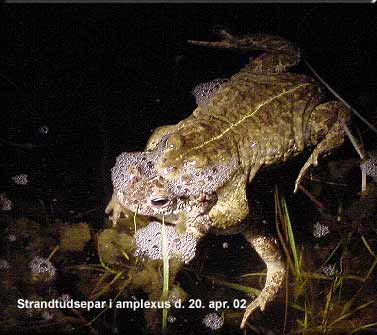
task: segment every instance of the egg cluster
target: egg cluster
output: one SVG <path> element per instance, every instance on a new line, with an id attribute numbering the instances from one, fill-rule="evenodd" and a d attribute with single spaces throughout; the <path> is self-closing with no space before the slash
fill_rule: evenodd
<path id="1" fill-rule="evenodd" d="M 162 251 L 162 225 L 158 222 L 151 222 L 145 227 L 138 230 L 137 231 L 134 236 L 136 243 L 135 257 L 146 257 L 153 260 L 161 259 L 163 258 Z M 187 263 L 193 259 L 195 255 L 197 242 L 192 234 L 186 232 L 184 233 L 178 233 L 174 226 L 169 226 L 165 225 L 165 232 L 167 244 L 167 253 L 170 258 L 175 257 L 180 259 L 184 262 Z"/>

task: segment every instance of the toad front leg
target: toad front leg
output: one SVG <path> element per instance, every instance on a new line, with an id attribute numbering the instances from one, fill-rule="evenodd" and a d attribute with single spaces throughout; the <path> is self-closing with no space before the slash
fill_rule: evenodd
<path id="1" fill-rule="evenodd" d="M 286 272 L 285 264 L 276 242 L 273 238 L 257 233 L 251 229 L 249 229 L 242 233 L 256 251 L 266 265 L 267 269 L 267 273 L 265 285 L 258 297 L 247 306 L 240 328 L 245 328 L 247 320 L 252 313 L 259 307 L 262 312 L 268 303 L 274 300 L 280 288 L 282 288 Z"/>
<path id="2" fill-rule="evenodd" d="M 112 218 L 111 218 L 114 225 L 116 225 L 122 213 L 126 218 L 130 213 L 130 211 L 128 210 L 121 204 L 116 195 L 115 192 L 114 192 L 110 201 L 107 206 L 104 213 L 108 214 L 112 213 Z"/>

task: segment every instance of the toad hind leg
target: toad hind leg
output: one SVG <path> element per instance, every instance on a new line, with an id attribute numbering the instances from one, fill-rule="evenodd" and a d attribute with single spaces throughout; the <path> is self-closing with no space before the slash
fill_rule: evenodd
<path id="1" fill-rule="evenodd" d="M 310 143 L 314 145 L 317 144 L 309 158 L 301 169 L 295 183 L 294 193 L 296 193 L 299 185 L 302 179 L 311 166 L 318 166 L 318 159 L 319 155 L 324 154 L 341 145 L 344 141 L 344 124 L 348 123 L 351 113 L 349 109 L 342 103 L 338 101 L 331 101 L 317 106 L 312 113 L 309 122 L 308 130 L 310 134 L 308 136 Z"/>
<path id="2" fill-rule="evenodd" d="M 245 328 L 247 320 L 254 311 L 259 308 L 262 312 L 268 303 L 274 300 L 279 290 L 283 285 L 286 272 L 285 264 L 276 242 L 273 238 L 255 232 L 250 229 L 242 233 L 256 251 L 266 265 L 267 269 L 267 273 L 265 285 L 258 297 L 248 305 L 244 314 L 240 327 L 241 329 Z"/>
<path id="3" fill-rule="evenodd" d="M 256 73 L 278 73 L 283 72 L 288 68 L 296 65 L 299 63 L 301 55 L 300 49 L 287 40 L 279 36 L 262 34 L 258 34 L 243 36 L 235 36 L 223 29 L 214 31 L 222 38 L 220 41 L 204 41 L 188 40 L 190 44 L 207 47 L 227 49 L 252 50 L 257 50 L 264 51 L 264 53 L 256 58 L 250 60 L 250 62 L 242 71 L 246 71 Z"/>

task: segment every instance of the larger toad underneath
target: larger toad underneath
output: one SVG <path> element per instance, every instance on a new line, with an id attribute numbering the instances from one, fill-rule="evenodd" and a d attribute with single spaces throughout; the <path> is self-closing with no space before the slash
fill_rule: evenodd
<path id="1" fill-rule="evenodd" d="M 164 216 L 166 221 L 183 226 L 199 239 L 207 233 L 213 231 L 217 233 L 237 233 L 241 231 L 266 264 L 267 272 L 265 286 L 261 293 L 246 309 L 241 327 L 245 326 L 248 317 L 257 308 L 263 310 L 268 302 L 273 300 L 283 284 L 285 273 L 285 265 L 274 239 L 258 231 L 258 226 L 246 225 L 249 209 L 246 194 L 246 187 L 260 168 L 285 161 L 311 147 L 315 146 L 309 158 L 300 171 L 295 184 L 295 192 L 302 178 L 312 165 L 317 166 L 319 155 L 329 152 L 344 142 L 343 124 L 349 122 L 350 110 L 339 101 L 326 102 L 319 83 L 306 75 L 285 72 L 289 67 L 298 64 L 300 59 L 300 50 L 281 37 L 265 35 L 255 35 L 237 38 L 225 31 L 219 31 L 222 40 L 217 42 L 189 41 L 193 44 L 211 47 L 262 50 L 263 54 L 254 59 L 228 80 L 219 80 L 199 86 L 195 91 L 198 106 L 190 116 L 177 124 L 157 128 L 148 141 L 145 151 L 120 154 L 112 171 L 114 193 L 106 211 L 112 212 L 115 222 L 125 208 L 143 215 L 159 217 Z"/>

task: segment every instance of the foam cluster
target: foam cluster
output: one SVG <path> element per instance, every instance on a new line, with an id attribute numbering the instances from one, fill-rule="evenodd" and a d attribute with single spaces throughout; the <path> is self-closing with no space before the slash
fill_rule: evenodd
<path id="1" fill-rule="evenodd" d="M 3 259 L 0 259 L 0 271 L 8 271 L 10 268 L 10 266 L 7 260 Z"/>
<path id="2" fill-rule="evenodd" d="M 33 275 L 44 275 L 49 279 L 50 279 L 54 278 L 56 273 L 56 269 L 52 262 L 48 259 L 41 257 L 38 256 L 33 258 L 29 265 L 30 268 Z"/>
<path id="3" fill-rule="evenodd" d="M 12 210 L 13 206 L 13 202 L 7 197 L 6 193 L 1 193 L 0 196 L 0 210 L 7 211 L 8 211 Z"/>
<path id="4" fill-rule="evenodd" d="M 187 196 L 192 195 L 196 196 L 202 193 L 210 194 L 214 192 L 219 188 L 223 186 L 226 181 L 231 177 L 237 167 L 237 159 L 235 158 L 224 164 L 217 164 L 209 166 L 205 168 L 197 168 L 190 166 L 183 166 L 180 178 L 169 180 L 167 182 L 167 188 L 170 192 L 180 196 Z"/>
<path id="5" fill-rule="evenodd" d="M 163 178 L 167 190 L 177 196 L 197 196 L 203 193 L 211 194 L 224 185 L 234 172 L 238 165 L 238 159 L 235 157 L 226 162 L 208 165 L 204 168 L 199 168 L 185 163 L 179 170 L 179 175 L 172 177 L 161 175 L 155 168 L 157 163 L 164 153 L 164 146 L 165 138 L 163 138 L 158 146 L 153 151 L 133 152 L 124 152 L 117 157 L 116 163 L 112 169 L 112 180 L 115 191 L 120 191 L 135 190 L 134 183 L 143 180 L 150 180 L 159 176 Z"/>
<path id="6" fill-rule="evenodd" d="M 373 151 L 369 152 L 369 158 L 360 164 L 360 167 L 362 171 L 366 171 L 364 172 L 369 176 L 371 176 L 377 183 L 377 151 Z"/>
<path id="7" fill-rule="evenodd" d="M 203 318 L 202 323 L 207 327 L 213 330 L 215 330 L 219 329 L 223 326 L 224 322 L 223 318 L 222 318 L 216 313 L 211 313 L 209 314 L 208 314 Z"/>
<path id="8" fill-rule="evenodd" d="M 149 178 L 156 176 L 156 172 L 154 168 L 154 163 L 156 159 L 157 152 L 153 151 L 147 151 L 143 152 L 133 152 L 131 153 L 125 152 L 118 156 L 116 160 L 116 163 L 112 169 L 112 177 L 113 185 L 116 190 L 122 190 L 127 189 L 127 185 L 133 181 L 133 179 L 138 177 L 138 174 L 144 178 L 146 177 Z M 133 172 L 132 167 L 136 168 Z"/>
<path id="9" fill-rule="evenodd" d="M 58 300 L 65 302 L 67 302 L 71 300 L 72 299 L 71 295 L 67 293 L 64 293 L 58 297 Z"/>
<path id="10" fill-rule="evenodd" d="M 136 243 L 136 249 L 134 255 L 138 257 L 146 257 L 153 260 L 163 259 L 162 248 L 162 230 L 161 232 L 162 225 L 158 222 L 150 222 L 147 226 L 136 231 L 134 236 Z M 174 226 L 165 225 L 165 230 L 167 245 L 167 253 L 169 258 L 175 257 L 180 259 L 186 263 L 190 262 L 195 256 L 197 242 L 192 234 L 186 232 L 184 233 L 178 233 Z"/>
<path id="11" fill-rule="evenodd" d="M 318 222 L 313 225 L 313 236 L 316 238 L 321 238 L 329 234 L 330 233 L 329 228 L 329 227 Z"/>
<path id="12" fill-rule="evenodd" d="M 334 264 L 328 264 L 321 267 L 321 271 L 327 276 L 333 276 L 339 273 L 339 271 L 337 266 L 334 262 Z"/>
<path id="13" fill-rule="evenodd" d="M 199 106 L 203 106 L 207 105 L 210 100 L 219 90 L 228 80 L 226 79 L 218 78 L 208 82 L 201 83 L 197 85 L 196 85 L 192 91 L 193 96 L 195 97 L 196 104 Z"/>
<path id="14" fill-rule="evenodd" d="M 27 185 L 28 183 L 28 175 L 26 174 L 18 174 L 20 175 L 16 175 L 11 178 L 15 184 L 20 185 Z"/>

